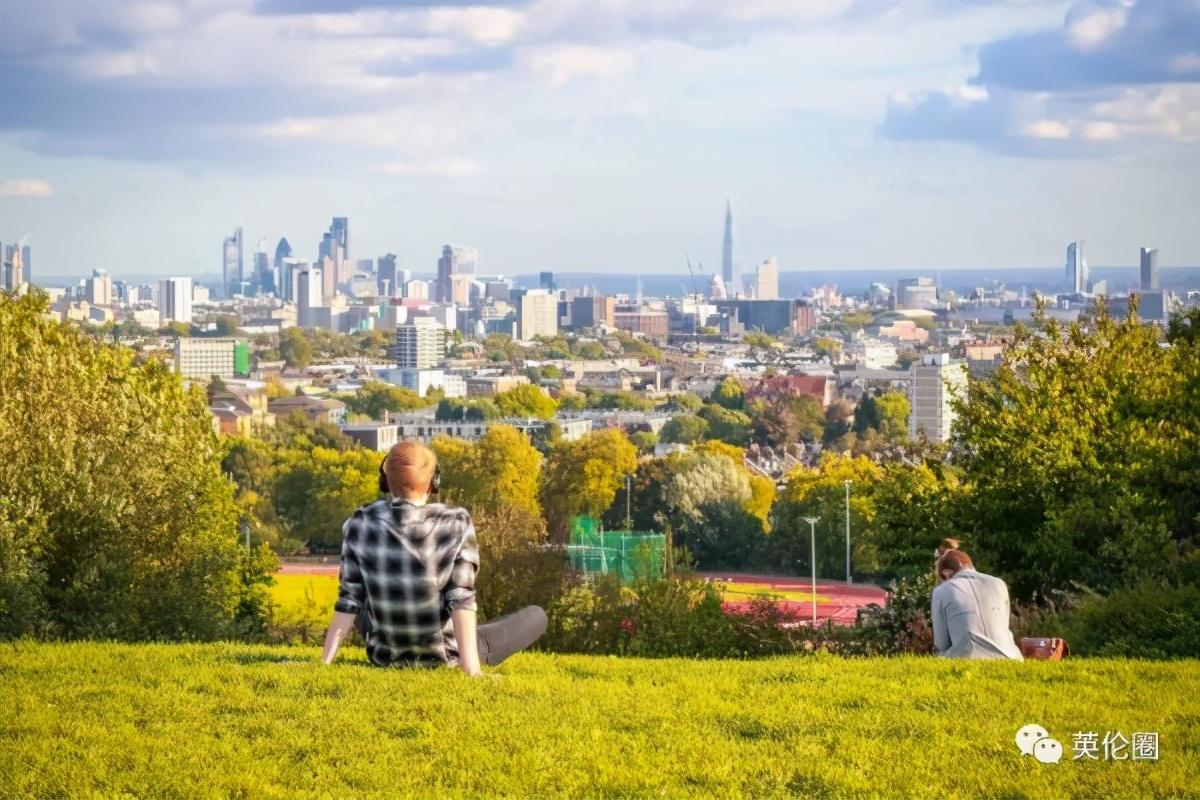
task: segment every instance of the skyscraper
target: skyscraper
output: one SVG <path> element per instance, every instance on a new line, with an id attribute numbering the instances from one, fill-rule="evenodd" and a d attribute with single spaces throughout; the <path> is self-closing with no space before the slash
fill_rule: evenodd
<path id="1" fill-rule="evenodd" d="M 351 257 L 350 248 L 350 238 L 348 217 L 333 217 L 330 228 L 330 233 L 332 237 L 337 243 L 341 254 L 341 258 L 348 261 Z"/>
<path id="2" fill-rule="evenodd" d="M 1081 239 L 1069 244 L 1067 249 L 1066 270 L 1067 287 L 1069 292 L 1075 294 L 1084 294 L 1088 292 L 1088 269 L 1083 248 L 1084 243 Z"/>
<path id="3" fill-rule="evenodd" d="M 310 268 L 309 262 L 303 259 L 291 257 L 285 257 L 282 261 L 279 274 L 280 281 L 279 296 L 284 300 L 298 303 L 298 277 L 301 272 Z"/>
<path id="4" fill-rule="evenodd" d="M 558 333 L 557 296 L 546 289 L 525 290 L 518 302 L 518 333 L 517 338 L 523 341 L 531 341 L 537 336 L 555 337 Z"/>
<path id="5" fill-rule="evenodd" d="M 98 269 L 92 271 L 92 277 L 88 278 L 85 284 L 85 298 L 91 305 L 108 306 L 112 305 L 112 281 L 106 270 Z"/>
<path id="6" fill-rule="evenodd" d="M 1151 248 L 1143 246 L 1140 250 L 1140 287 L 1142 291 L 1161 291 L 1158 261 L 1158 253 L 1157 248 Z"/>
<path id="7" fill-rule="evenodd" d="M 779 275 L 778 262 L 775 257 L 771 257 L 760 264 L 756 269 L 756 281 L 755 298 L 759 300 L 773 300 L 779 298 Z"/>
<path id="8" fill-rule="evenodd" d="M 394 297 L 398 296 L 402 285 L 398 283 L 397 278 L 396 260 L 397 256 L 392 252 L 377 258 L 377 291 L 381 296 Z"/>
<path id="9" fill-rule="evenodd" d="M 952 400 L 964 399 L 967 391 L 968 373 L 966 361 L 952 361 L 947 353 L 924 354 L 921 361 L 912 365 L 909 395 L 910 405 L 909 434 L 914 440 L 923 432 L 931 443 L 942 443 L 949 440 L 956 415 Z"/>
<path id="10" fill-rule="evenodd" d="M 725 221 L 723 245 L 722 276 L 725 286 L 729 287 L 733 286 L 733 236 L 731 206 L 727 198 L 727 211 Z"/>
<path id="11" fill-rule="evenodd" d="M 191 324 L 192 318 L 192 279 L 188 277 L 173 277 L 160 280 L 158 284 L 159 294 L 159 310 L 162 321 L 177 321 Z"/>
<path id="12" fill-rule="evenodd" d="M 309 267 L 296 273 L 296 299 L 298 315 L 298 326 L 303 327 L 313 327 L 314 319 L 313 309 L 319 308 L 323 306 L 322 290 L 323 286 L 322 271 L 319 267 Z"/>
<path id="13" fill-rule="evenodd" d="M 20 287 L 22 283 L 27 282 L 23 269 L 23 249 L 21 244 L 6 247 L 0 245 L 0 260 L 2 267 L 3 288 L 10 292 L 16 292 Z"/>
<path id="14" fill-rule="evenodd" d="M 284 288 L 288 284 L 289 278 L 285 273 L 284 260 L 293 256 L 292 248 L 285 237 L 281 237 L 277 245 L 273 264 L 274 268 L 274 279 L 277 295 L 287 299 Z"/>
<path id="15" fill-rule="evenodd" d="M 452 295 L 452 288 L 451 277 L 458 273 L 457 253 L 451 245 L 447 244 L 443 246 L 442 253 L 437 263 L 437 277 L 435 287 L 434 299 L 438 302 L 449 302 Z"/>
<path id="16" fill-rule="evenodd" d="M 254 270 L 251 283 L 254 294 L 275 294 L 274 270 L 269 258 L 267 241 L 265 237 L 259 241 L 254 257 Z"/>
<path id="17" fill-rule="evenodd" d="M 425 369 L 437 366 L 445 357 L 446 328 L 432 317 L 417 317 L 404 324 L 396 326 L 396 352 L 397 365 L 402 368 Z"/>
<path id="18" fill-rule="evenodd" d="M 223 265 L 222 272 L 224 296 L 228 298 L 242 291 L 241 283 L 244 279 L 243 260 L 243 242 L 242 229 L 239 225 L 235 230 L 232 236 L 226 237 L 223 241 Z"/>
<path id="19" fill-rule="evenodd" d="M 542 271 L 540 273 L 539 280 L 540 288 L 546 289 L 553 292 L 557 289 L 554 279 L 554 275 L 552 271 Z"/>

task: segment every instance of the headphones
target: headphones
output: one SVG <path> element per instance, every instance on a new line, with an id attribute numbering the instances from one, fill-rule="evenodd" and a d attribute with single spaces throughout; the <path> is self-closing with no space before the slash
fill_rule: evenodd
<path id="1" fill-rule="evenodd" d="M 388 484 L 386 472 L 387 457 L 386 455 L 379 467 L 379 491 L 383 494 L 390 494 L 390 488 Z M 429 494 L 434 495 L 439 494 L 442 478 L 440 464 L 435 464 L 435 468 L 430 483 Z"/>

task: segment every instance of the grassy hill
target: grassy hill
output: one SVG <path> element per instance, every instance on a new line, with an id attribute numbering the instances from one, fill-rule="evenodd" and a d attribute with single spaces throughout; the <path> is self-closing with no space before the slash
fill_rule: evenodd
<path id="1" fill-rule="evenodd" d="M 299 794 L 421 796 L 571 795 L 576 796 L 828 796 L 1179 797 L 1200 795 L 1200 661 L 1161 663 L 1078 660 L 1057 664 L 954 663 L 927 658 L 849 660 L 821 657 L 748 662 L 622 659 L 531 654 L 518 656 L 496 671 L 500 678 L 471 681 L 455 671 L 380 670 L 367 665 L 359 652 L 348 653 L 332 668 L 317 664 L 317 648 L 277 648 L 229 644 L 184 645 L 46 644 L 0 644 L 0 797 L 88 795 L 292 797 Z M 1074 731 L 1158 731 L 1162 750 L 1158 762 L 1071 762 Z M 1063 763 L 1047 766 L 1020 756 L 1012 739 L 1017 728 L 1038 721 L 1065 744 Z"/>

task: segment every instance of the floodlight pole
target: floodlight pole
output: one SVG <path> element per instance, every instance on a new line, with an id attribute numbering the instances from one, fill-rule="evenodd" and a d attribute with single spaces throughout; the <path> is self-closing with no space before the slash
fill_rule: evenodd
<path id="1" fill-rule="evenodd" d="M 851 566 L 850 520 L 850 504 L 849 506 L 851 479 L 844 480 L 845 492 L 845 515 L 846 537 L 846 580 L 847 584 L 852 583 Z"/>
<path id="2" fill-rule="evenodd" d="M 817 623 L 816 563 L 815 548 L 815 524 L 819 521 L 820 517 L 804 517 L 804 520 L 810 524 L 810 541 L 811 549 L 810 553 L 811 575 L 811 588 L 812 622 L 814 629 Z"/>
<path id="3" fill-rule="evenodd" d="M 631 520 L 631 474 L 627 474 L 626 477 L 626 520 L 626 532 L 632 529 Z"/>

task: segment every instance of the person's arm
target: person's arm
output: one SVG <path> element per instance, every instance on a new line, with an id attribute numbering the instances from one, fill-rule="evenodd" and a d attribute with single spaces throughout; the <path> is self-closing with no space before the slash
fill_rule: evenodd
<path id="1" fill-rule="evenodd" d="M 337 611 L 334 615 L 326 634 L 322 656 L 323 663 L 327 665 L 332 663 L 342 640 L 353 629 L 356 619 L 356 614 Z"/>
<path id="2" fill-rule="evenodd" d="M 451 616 L 455 637 L 458 644 L 460 669 L 469 676 L 475 677 L 482 674 L 479 658 L 477 632 L 477 614 L 475 609 L 458 608 L 453 611 Z"/>
<path id="3" fill-rule="evenodd" d="M 464 673 L 475 677 L 481 674 L 478 652 L 475 582 L 479 564 L 479 555 L 475 529 L 469 517 L 454 562 L 449 580 L 443 591 L 443 601 L 450 614 L 459 652 L 459 665 Z"/>
<path id="4" fill-rule="evenodd" d="M 354 527 L 355 521 L 353 517 L 345 525 L 343 531 L 342 560 L 339 575 L 339 594 L 334 606 L 334 615 L 326 634 L 322 659 L 325 664 L 329 664 L 333 661 L 341 641 L 352 630 L 365 601 L 365 583 L 357 557 L 348 540 L 355 532 Z"/>
<path id="5" fill-rule="evenodd" d="M 942 593 L 935 589 L 932 596 L 931 612 L 934 636 L 934 643 L 935 651 L 939 654 L 948 650 L 951 645 L 948 629 Z M 939 589 L 947 584 L 942 584 Z"/>

